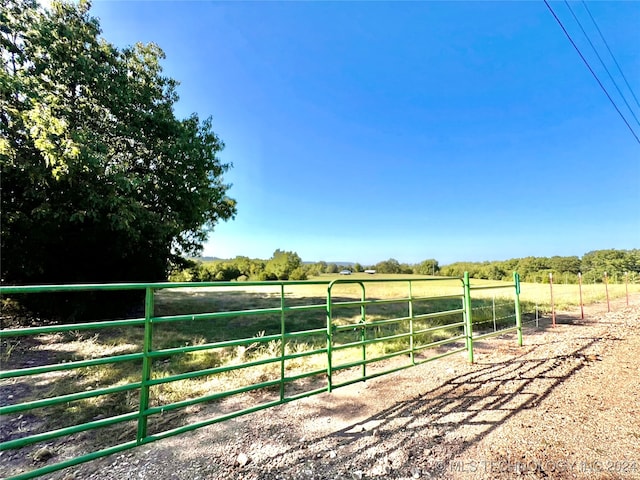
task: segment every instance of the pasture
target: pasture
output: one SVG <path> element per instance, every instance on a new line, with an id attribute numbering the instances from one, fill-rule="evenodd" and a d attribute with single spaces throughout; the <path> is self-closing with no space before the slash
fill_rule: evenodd
<path id="1" fill-rule="evenodd" d="M 149 393 L 145 417 L 150 419 L 149 435 L 190 427 L 188 417 L 209 403 L 224 417 L 247 404 L 268 405 L 326 391 L 328 351 L 340 386 L 388 371 L 403 360 L 407 366 L 465 350 L 462 280 L 415 276 L 354 274 L 346 277 L 325 275 L 308 282 L 238 283 L 201 287 L 185 284 L 178 288 L 158 288 L 153 296 L 153 332 L 149 350 L 153 352 L 149 366 Z M 140 323 L 89 330 L 68 328 L 63 331 L 3 339 L 2 370 L 98 360 L 89 366 L 39 373 L 19 379 L 16 402 L 39 402 L 29 413 L 29 436 L 121 416 L 123 421 L 104 425 L 102 434 L 91 441 L 98 446 L 109 446 L 111 441 L 140 436 L 138 411 L 142 411 L 140 396 L 143 346 L 145 342 L 145 326 Z M 472 313 L 475 332 L 484 333 L 514 325 L 514 283 L 472 279 Z M 520 297 L 524 321 L 533 319 L 533 307 L 549 305 L 549 285 L 523 284 Z M 577 294 L 577 285 L 555 285 L 556 296 L 571 305 Z M 583 290 L 584 303 L 603 300 L 604 285 Z M 611 298 L 640 290 L 638 285 L 608 285 Z M 330 280 L 340 281 L 331 287 L 331 341 L 327 340 L 327 293 Z M 100 362 L 110 356 L 132 356 L 116 363 Z M 8 422 L 16 421 L 21 411 L 5 415 Z M 11 389 L 11 380 L 3 380 L 0 389 Z M 58 397 L 68 400 L 47 402 Z M 104 391 L 94 396 L 91 392 Z"/>

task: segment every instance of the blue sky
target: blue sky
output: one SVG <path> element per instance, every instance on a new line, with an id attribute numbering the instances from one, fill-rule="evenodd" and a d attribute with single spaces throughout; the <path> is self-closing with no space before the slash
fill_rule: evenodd
<path id="1" fill-rule="evenodd" d="M 217 226 L 204 247 L 204 255 L 226 258 L 241 255 L 268 259 L 276 248 L 297 251 L 304 260 L 353 261 L 369 264 L 392 257 L 408 264 L 435 257 L 442 264 L 465 260 L 497 260 L 525 256 L 580 255 L 598 248 L 640 248 L 640 147 L 558 26 L 542 1 L 530 2 L 133 2 L 95 1 L 91 12 L 100 19 L 105 39 L 121 47 L 140 41 L 158 43 L 166 53 L 165 73 L 181 82 L 176 113 L 181 118 L 195 111 L 202 118 L 213 116 L 215 131 L 227 145 L 220 158 L 235 165 L 224 177 L 234 185 L 228 193 L 239 202 L 237 219 Z M 640 2 L 591 2 L 587 4 L 634 90 L 640 98 Z M 639 137 L 640 131 L 563 2 L 552 2 L 554 8 Z M 570 2 L 639 119 L 640 113 L 580 2 Z"/>

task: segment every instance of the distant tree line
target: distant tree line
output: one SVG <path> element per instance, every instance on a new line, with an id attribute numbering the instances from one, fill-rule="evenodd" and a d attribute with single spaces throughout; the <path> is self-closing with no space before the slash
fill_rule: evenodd
<path id="1" fill-rule="evenodd" d="M 397 260 L 392 258 L 377 263 L 373 265 L 328 263 L 324 261 L 312 263 L 304 263 L 296 252 L 277 249 L 269 260 L 254 259 L 244 256 L 238 256 L 232 259 L 224 260 L 203 261 L 190 259 L 184 268 L 175 269 L 170 276 L 170 281 L 181 282 L 251 280 L 255 281 L 278 280 L 305 280 L 311 277 L 323 274 L 335 274 L 346 270 L 356 273 L 371 270 L 384 274 L 407 274 L 438 275 L 440 267 L 436 259 L 428 259 L 416 264 L 401 263 Z"/>
<path id="2" fill-rule="evenodd" d="M 514 270 L 519 273 L 523 281 L 543 283 L 549 283 L 549 273 L 553 274 L 554 281 L 560 283 L 578 283 L 578 273 L 582 273 L 584 282 L 602 282 L 606 271 L 611 282 L 621 281 L 628 272 L 630 281 L 636 281 L 640 276 L 640 249 L 624 250 L 611 249 L 591 251 L 581 256 L 526 257 L 499 261 L 469 262 L 457 262 L 442 267 L 436 259 L 428 259 L 416 264 L 401 263 L 393 257 L 369 266 L 358 263 L 344 265 L 322 261 L 305 264 L 296 252 L 277 249 L 269 260 L 254 259 L 244 256 L 238 256 L 233 259 L 208 261 L 188 260 L 185 268 L 176 269 L 171 273 L 170 280 L 183 282 L 253 280 L 257 281 L 274 280 L 303 280 L 323 274 L 334 274 L 347 270 L 355 273 L 373 270 L 381 274 L 405 274 L 455 276 L 462 276 L 466 270 L 472 278 L 494 280 L 511 280 Z"/>
<path id="3" fill-rule="evenodd" d="M 467 262 L 457 262 L 441 267 L 440 274 L 447 276 L 461 276 L 466 270 L 474 278 L 494 280 L 510 280 L 514 271 L 519 272 L 522 281 L 544 283 L 549 283 L 549 274 L 553 274 L 554 282 L 563 283 L 578 283 L 578 273 L 581 273 L 583 282 L 603 282 L 605 271 L 612 282 L 623 281 L 624 275 L 628 273 L 630 281 L 634 281 L 640 277 L 640 249 L 624 250 L 607 249 L 591 251 L 581 257 L 575 256 L 531 257 L 518 258 L 503 261 Z"/>

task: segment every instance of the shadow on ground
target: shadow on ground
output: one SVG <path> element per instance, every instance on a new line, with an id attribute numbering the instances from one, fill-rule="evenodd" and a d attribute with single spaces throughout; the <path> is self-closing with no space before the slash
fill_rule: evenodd
<path id="1" fill-rule="evenodd" d="M 358 476 L 382 476 L 386 478 L 411 478 L 427 474 L 439 476 L 454 472 L 461 467 L 456 460 L 462 453 L 522 410 L 535 407 L 552 393 L 558 386 L 597 359 L 586 352 L 599 338 L 585 338 L 580 346 L 564 354 L 548 358 L 535 358 L 535 347 L 504 362 L 479 362 L 469 371 L 451 378 L 411 399 L 399 402 L 375 414 L 307 444 L 298 444 L 277 454 L 288 459 L 287 463 L 265 461 L 252 467 L 261 471 L 256 478 L 273 479 L 300 478 L 300 472 L 312 478 L 322 478 L 315 475 L 323 471 L 339 471 L 347 478 Z M 314 409 L 310 407 L 309 416 L 319 418 L 328 416 L 350 418 L 364 405 L 357 397 L 337 404 L 327 397 Z M 280 463 L 276 469 L 270 470 L 269 465 Z"/>
<path id="2" fill-rule="evenodd" d="M 372 475 L 390 475 L 394 472 L 407 473 L 407 469 L 418 468 L 426 472 L 437 472 L 449 467 L 456 456 L 489 433 L 508 418 L 527 408 L 532 408 L 549 395 L 554 388 L 586 365 L 588 361 L 583 352 L 596 340 L 592 339 L 569 354 L 545 359 L 531 359 L 531 350 L 504 363 L 478 363 L 468 372 L 449 379 L 412 399 L 400 402 L 375 414 L 364 420 L 334 432 L 312 444 L 298 441 L 278 453 L 280 460 L 264 465 L 257 462 L 248 464 L 245 473 L 252 472 L 260 478 L 268 479 L 277 474 L 282 478 L 298 478 L 300 465 L 313 473 L 329 465 L 348 474 L 354 471 L 367 471 Z M 357 397 L 343 404 L 333 403 L 329 395 L 319 397 L 313 414 L 348 419 L 362 405 Z M 269 309 L 275 300 L 272 295 L 248 294 L 220 306 L 219 312 L 250 304 Z M 33 394 L 22 378 L 5 387 L 13 390 L 14 397 Z M 37 365 L 46 364 L 60 353 L 43 349 L 33 361 Z M 290 305 L 322 305 L 324 298 L 297 298 Z M 21 431 L 3 432 L 6 439 L 27 435 L 29 428 Z M 114 336 L 107 336 L 96 340 L 101 343 L 113 342 Z M 187 325 L 179 334 L 190 334 L 194 330 Z M 216 302 L 215 297 L 206 301 L 207 311 L 212 311 L 210 302 Z M 325 320 L 321 311 L 316 321 L 321 326 Z M 377 452 L 374 445 L 384 443 L 384 449 Z M 339 297 L 338 301 L 347 301 L 352 299 Z M 296 317 L 296 321 L 304 322 L 304 317 Z M 298 427 L 294 425 L 289 431 L 296 432 Z M 391 381 L 385 388 L 395 388 Z M 17 403 L 21 398 L 13 398 L 11 403 Z M 245 318 L 238 318 L 237 322 L 244 322 Z M 61 459 L 52 458 L 51 464 Z M 14 357 L 16 364 L 23 363 Z M 253 335 L 256 329 L 249 327 Z M 211 342 L 220 339 L 208 338 Z"/>

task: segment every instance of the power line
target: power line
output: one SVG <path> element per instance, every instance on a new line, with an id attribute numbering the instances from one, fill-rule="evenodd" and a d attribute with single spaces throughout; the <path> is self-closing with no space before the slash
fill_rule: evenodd
<path id="1" fill-rule="evenodd" d="M 609 46 L 593 16 L 584 0 L 582 0 L 582 3 L 589 15 L 601 38 L 619 71 L 633 97 L 635 100 L 638 107 L 640 107 L 640 103 L 622 70 Z"/>
<path id="2" fill-rule="evenodd" d="M 588 62 L 582 54 L 562 23 L 549 4 L 547 0 L 543 0 L 545 4 L 567 37 L 570 42 L 581 58 L 589 70 L 596 80 L 599 85 L 622 119 L 627 126 L 638 143 L 640 144 L 640 139 L 629 124 L 626 119 L 613 100 L 591 67 Z"/>
<path id="3" fill-rule="evenodd" d="M 564 2 L 568 8 L 587 40 L 609 77 L 616 89 L 619 94 L 622 98 L 625 104 L 638 125 L 640 127 L 640 121 L 639 121 L 630 105 L 628 103 L 625 96 L 621 91 L 612 75 L 611 74 L 608 69 L 588 35 L 577 16 L 575 14 L 573 10 L 567 0 L 564 0 Z"/>

